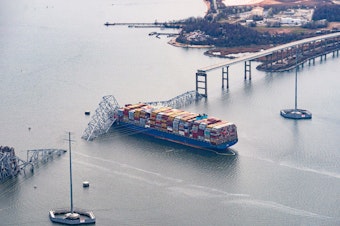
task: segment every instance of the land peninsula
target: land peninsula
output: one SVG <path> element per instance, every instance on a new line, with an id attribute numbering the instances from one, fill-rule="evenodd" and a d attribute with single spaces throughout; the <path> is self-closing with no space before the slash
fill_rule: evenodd
<path id="1" fill-rule="evenodd" d="M 218 57 L 233 58 L 233 54 L 249 52 L 256 52 L 293 41 L 311 37 L 322 34 L 340 31 L 340 1 L 323 0 L 325 1 L 311 0 L 257 0 L 241 1 L 244 5 L 225 5 L 223 0 L 204 0 L 207 6 L 207 12 L 204 18 L 189 18 L 180 22 L 182 25 L 181 31 L 177 37 L 169 41 L 171 45 L 190 48 L 209 48 L 204 54 Z"/>

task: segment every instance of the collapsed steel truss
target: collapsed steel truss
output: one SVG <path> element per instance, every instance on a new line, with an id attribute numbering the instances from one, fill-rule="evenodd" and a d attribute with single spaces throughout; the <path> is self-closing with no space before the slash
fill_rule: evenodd
<path id="1" fill-rule="evenodd" d="M 175 108 L 179 108 L 192 103 L 202 98 L 203 96 L 196 91 L 194 89 L 193 91 L 189 91 L 180 95 L 177 96 L 169 100 L 165 101 L 146 102 L 146 104 L 157 106 L 165 106 Z"/>
<path id="2" fill-rule="evenodd" d="M 39 149 L 35 150 L 27 150 L 27 163 L 28 163 L 34 166 L 35 165 L 36 165 L 40 162 L 45 163 L 49 161 L 49 159 L 53 159 L 55 156 L 59 156 L 67 151 L 63 149 Z"/>
<path id="3" fill-rule="evenodd" d="M 45 163 L 50 159 L 53 159 L 54 156 L 60 156 L 61 154 L 66 152 L 66 150 L 58 149 L 49 149 L 27 150 L 27 161 L 22 160 L 17 156 L 15 154 L 14 148 L 5 146 L 0 146 L 0 182 L 13 177 L 17 176 L 20 172 L 25 170 L 27 166 L 31 166 L 31 171 L 34 171 L 34 166 L 39 164 L 40 162 Z"/>
<path id="4" fill-rule="evenodd" d="M 7 178 L 16 176 L 20 171 L 19 165 L 20 159 L 15 155 L 14 148 L 6 147 L 8 146 L 2 147 L 1 145 L 0 150 L 0 181 L 2 181 L 6 179 Z"/>
<path id="5" fill-rule="evenodd" d="M 115 120 L 114 116 L 118 109 L 119 105 L 114 96 L 110 95 L 108 96 L 104 96 L 99 104 L 99 106 L 96 110 L 94 115 L 89 123 L 82 136 L 82 138 L 88 141 L 93 139 L 103 134 L 107 133 L 107 132 L 113 124 Z M 195 91 L 189 91 L 185 93 L 166 101 L 144 102 L 147 104 L 155 106 L 166 106 L 176 108 L 182 107 L 202 98 L 203 96 L 198 93 L 199 92 Z"/>
<path id="6" fill-rule="evenodd" d="M 96 109 L 95 114 L 92 118 L 83 134 L 82 138 L 88 141 L 93 139 L 107 132 L 112 125 L 115 121 L 114 114 L 117 110 L 119 107 L 119 105 L 114 96 L 110 95 L 103 97 L 101 102 L 99 103 L 99 107 Z"/>

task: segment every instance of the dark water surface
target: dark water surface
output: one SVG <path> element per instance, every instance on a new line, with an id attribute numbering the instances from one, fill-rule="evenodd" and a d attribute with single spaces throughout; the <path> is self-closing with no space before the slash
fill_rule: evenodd
<path id="1" fill-rule="evenodd" d="M 149 0 L 57 1 L 47 0 L 23 1 L 3 0 L 0 4 L 0 99 L 0 144 L 14 147 L 19 157 L 26 159 L 26 150 L 42 148 L 68 148 L 66 131 L 73 131 L 73 155 L 74 203 L 76 207 L 93 210 L 97 218 L 97 225 L 340 225 L 340 119 L 339 58 L 328 55 L 327 60 L 310 67 L 304 67 L 299 73 L 299 107 L 308 109 L 314 114 L 311 121 L 294 121 L 283 119 L 279 114 L 280 109 L 294 107 L 294 72 L 278 73 L 264 73 L 252 69 L 252 81 L 243 81 L 243 64 L 232 66 L 230 70 L 230 90 L 220 90 L 221 71 L 217 70 L 209 73 L 208 99 L 184 108 L 189 111 L 198 112 L 235 122 L 238 127 L 239 141 L 232 149 L 237 156 L 225 156 L 208 153 L 138 135 L 126 135 L 114 131 L 90 143 L 80 138 L 90 118 L 83 115 L 86 110 L 94 112 L 102 96 L 113 94 L 121 105 L 143 101 L 165 100 L 195 88 L 195 73 L 198 68 L 222 61 L 202 55 L 205 50 L 176 48 L 166 44 L 167 38 L 158 39 L 147 34 L 158 29 L 134 29 L 126 27 L 104 27 L 104 22 L 150 22 L 186 18 L 192 16 L 203 16 L 206 8 L 202 1 L 192 0 L 181 1 L 177 0 L 153 1 Z M 69 207 L 68 154 L 65 155 L 37 168 L 33 174 L 27 173 L 0 185 L 0 225 L 52 225 L 48 218 L 48 211 L 52 208 Z M 82 189 L 83 180 L 90 181 L 90 189 Z M 252 63 L 253 68 L 258 64 Z"/>

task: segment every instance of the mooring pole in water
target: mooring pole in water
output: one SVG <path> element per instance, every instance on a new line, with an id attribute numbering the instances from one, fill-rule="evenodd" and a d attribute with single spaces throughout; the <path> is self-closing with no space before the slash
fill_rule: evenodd
<path id="1" fill-rule="evenodd" d="M 298 59 L 298 53 L 299 55 L 298 48 L 300 47 L 296 46 L 296 60 L 295 75 L 295 111 L 297 108 L 297 90 L 298 92 L 297 87 L 297 74 L 299 69 L 298 62 L 299 64 Z"/>
<path id="2" fill-rule="evenodd" d="M 70 210 L 72 214 L 74 213 L 73 208 L 73 194 L 72 179 L 72 162 L 71 147 L 71 134 L 69 131 L 69 156 L 70 172 L 70 202 L 71 208 Z"/>
<path id="3" fill-rule="evenodd" d="M 297 108 L 297 88 L 298 90 L 297 83 L 297 76 L 299 65 L 298 56 L 299 58 L 299 52 L 298 50 L 299 46 L 297 45 L 295 46 L 296 50 L 296 54 L 295 59 L 296 63 L 295 68 L 295 98 L 294 109 L 284 109 L 280 111 L 281 116 L 285 117 L 283 118 L 296 119 L 294 120 L 303 119 L 311 119 L 312 117 L 312 113 L 307 110 Z"/>

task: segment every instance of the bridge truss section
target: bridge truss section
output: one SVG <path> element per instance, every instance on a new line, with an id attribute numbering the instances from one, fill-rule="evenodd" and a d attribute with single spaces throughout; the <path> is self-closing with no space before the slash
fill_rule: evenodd
<path id="1" fill-rule="evenodd" d="M 49 161 L 49 159 L 53 159 L 56 156 L 60 157 L 59 156 L 67 151 L 63 149 L 39 149 L 35 150 L 27 150 L 27 163 L 33 165 L 31 166 L 36 165 L 40 162 L 45 163 Z"/>
<path id="2" fill-rule="evenodd" d="M 17 156 L 15 154 L 14 148 L 5 146 L 0 146 L 0 182 L 4 181 L 7 179 L 17 176 L 21 171 L 25 171 L 26 167 L 29 166 L 31 167 L 31 171 L 33 172 L 34 166 L 40 163 L 46 163 L 49 159 L 53 159 L 55 156 L 59 156 L 67 151 L 66 150 L 58 149 L 49 149 L 27 150 L 27 161 L 22 160 Z"/>
<path id="3" fill-rule="evenodd" d="M 118 103 L 113 95 L 103 96 L 101 103 L 100 101 L 99 106 L 96 110 L 91 120 L 88 124 L 88 126 L 85 130 L 82 136 L 82 138 L 88 141 L 93 139 L 103 134 L 107 133 L 107 132 L 115 121 L 114 115 L 117 111 L 119 107 Z"/>
<path id="4" fill-rule="evenodd" d="M 21 160 L 15 155 L 14 148 L 13 148 L 6 146 L 0 146 L 0 181 L 3 181 L 8 178 L 15 177 L 20 171 L 19 163 L 23 161 Z"/>
<path id="5" fill-rule="evenodd" d="M 196 91 L 194 89 L 193 91 L 189 91 L 166 101 L 161 101 L 147 102 L 145 103 L 150 105 L 157 106 L 163 106 L 175 108 L 180 108 L 182 107 L 190 104 L 201 99 L 203 96 Z"/>

